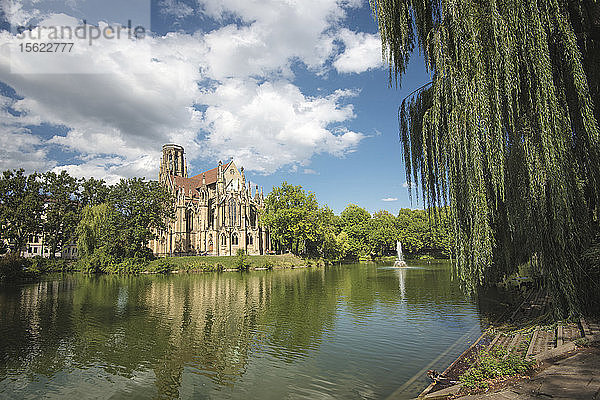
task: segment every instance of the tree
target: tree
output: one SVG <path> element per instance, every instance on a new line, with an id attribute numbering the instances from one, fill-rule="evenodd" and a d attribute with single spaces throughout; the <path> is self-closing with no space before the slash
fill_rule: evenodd
<path id="1" fill-rule="evenodd" d="M 262 223 L 269 226 L 271 239 L 281 250 L 288 250 L 297 254 L 306 249 L 307 242 L 315 242 L 319 236 L 319 213 L 318 204 L 314 193 L 310 192 L 306 193 L 301 186 L 293 186 L 284 181 L 280 187 L 275 187 L 265 200 L 265 207 L 261 215 Z"/>
<path id="2" fill-rule="evenodd" d="M 399 238 L 399 231 L 397 227 L 397 220 L 395 216 L 386 211 L 380 211 L 375 213 L 370 221 L 370 227 L 368 240 L 371 252 L 378 256 L 382 256 L 391 253 L 395 253 L 396 243 Z"/>
<path id="3" fill-rule="evenodd" d="M 348 235 L 348 244 L 349 248 L 347 254 L 351 258 L 357 258 L 361 256 L 369 255 L 370 251 L 368 239 L 369 235 L 370 222 L 371 216 L 369 212 L 358 206 L 350 203 L 340 214 L 340 222 L 341 230 Z"/>
<path id="4" fill-rule="evenodd" d="M 146 182 L 140 177 L 121 181 L 110 189 L 107 202 L 96 205 L 89 205 L 84 208 L 81 220 L 77 228 L 77 241 L 79 254 L 86 269 L 92 271 L 107 271 L 109 263 L 116 263 L 128 258 L 147 259 L 151 257 L 151 250 L 147 247 L 150 240 L 154 238 L 157 231 L 166 228 L 166 223 L 173 215 L 171 194 L 161 185 L 155 181 Z"/>
<path id="5" fill-rule="evenodd" d="M 63 249 L 63 246 L 71 242 L 74 237 L 75 232 L 80 216 L 80 204 L 78 200 L 78 194 L 79 184 L 77 180 L 69 175 L 65 170 L 60 173 L 48 172 L 43 175 L 43 179 L 42 188 L 45 201 L 45 206 L 43 223 L 44 243 L 49 246 L 50 254 L 50 258 L 54 258 L 57 251 Z"/>
<path id="6" fill-rule="evenodd" d="M 90 178 L 88 179 L 81 179 L 81 194 L 80 192 L 81 203 L 83 207 L 90 205 L 98 205 L 103 203 L 107 201 L 110 191 L 110 189 L 103 180 L 98 180 L 94 178 Z"/>
<path id="7" fill-rule="evenodd" d="M 41 217 L 43 210 L 43 199 L 40 193 L 41 186 L 38 180 L 39 176 L 35 173 L 26 176 L 23 169 L 11 170 L 4 171 L 0 180 L 0 227 L 1 229 L 0 240 L 5 239 L 14 245 L 14 250 L 18 255 L 24 248 L 30 235 L 34 235 L 40 233 L 42 229 L 41 221 Z"/>
<path id="8" fill-rule="evenodd" d="M 172 194 L 162 185 L 156 181 L 146 181 L 142 178 L 132 178 L 127 180 L 123 179 L 111 188 L 108 202 L 117 214 L 118 236 L 119 245 L 115 257 L 149 257 L 150 250 L 147 246 L 150 240 L 156 237 L 156 232 L 167 228 L 167 221 L 174 215 Z"/>
<path id="9" fill-rule="evenodd" d="M 409 185 L 422 187 L 427 205 L 450 205 L 451 224 L 455 227 L 456 248 L 459 276 L 469 289 L 495 283 L 515 272 L 519 264 L 530 263 L 534 272 L 547 285 L 559 314 L 577 314 L 585 305 L 579 301 L 600 289 L 589 267 L 581 262 L 581 253 L 590 246 L 597 231 L 600 200 L 600 134 L 597 121 L 600 115 L 600 77 L 597 67 L 600 63 L 600 39 L 597 34 L 600 5 L 592 0 L 575 1 L 529 0 L 454 1 L 370 0 L 377 17 L 384 55 L 390 65 L 390 81 L 401 79 L 415 46 L 419 47 L 433 76 L 432 82 L 404 101 L 400 108 L 400 135 Z"/>
<path id="10" fill-rule="evenodd" d="M 78 253 L 81 261 L 84 265 L 84 270 L 91 272 L 99 272 L 107 269 L 104 267 L 115 259 L 114 255 L 120 252 L 117 247 L 119 242 L 116 238 L 119 236 L 119 215 L 110 204 L 104 203 L 97 205 L 88 205 L 82 211 L 81 219 L 76 229 L 77 243 Z"/>

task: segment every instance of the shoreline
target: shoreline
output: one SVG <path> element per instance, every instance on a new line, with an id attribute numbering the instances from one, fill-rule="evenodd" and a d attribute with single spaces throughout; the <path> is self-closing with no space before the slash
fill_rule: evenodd
<path id="1" fill-rule="evenodd" d="M 531 291 L 505 321 L 498 321 L 488 327 L 474 343 L 459 356 L 418 395 L 418 399 L 449 399 L 460 398 L 477 399 L 485 393 L 494 392 L 519 383 L 524 379 L 533 379 L 549 366 L 559 365 L 561 360 L 580 353 L 590 346 L 597 346 L 600 341 L 600 324 L 593 320 L 587 321 L 583 316 L 576 321 L 549 321 L 547 318 L 551 302 L 550 297 L 540 292 Z M 494 375 L 486 375 L 494 362 L 498 363 L 497 369 L 504 371 Z"/>

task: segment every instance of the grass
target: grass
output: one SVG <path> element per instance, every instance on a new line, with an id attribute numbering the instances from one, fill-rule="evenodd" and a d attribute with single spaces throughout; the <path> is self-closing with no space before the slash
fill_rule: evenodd
<path id="1" fill-rule="evenodd" d="M 171 265 L 173 270 L 194 271 L 214 271 L 226 269 L 237 269 L 238 258 L 235 256 L 188 256 L 184 257 L 170 257 L 157 259 L 150 262 L 149 266 L 149 270 L 155 270 L 167 262 Z M 290 254 L 282 255 L 245 255 L 246 261 L 249 265 L 249 269 L 264 268 L 270 269 L 272 268 L 277 269 L 297 267 L 311 264 L 297 256 Z"/>
<path id="2" fill-rule="evenodd" d="M 527 361 L 522 356 L 517 353 L 510 353 L 507 358 L 503 358 L 506 353 L 504 349 L 492 349 L 492 350 L 481 354 L 474 365 L 470 368 L 458 379 L 468 388 L 481 390 L 489 388 L 489 381 L 499 378 L 504 378 L 517 375 L 521 375 L 531 371 L 535 363 L 534 361 Z"/>

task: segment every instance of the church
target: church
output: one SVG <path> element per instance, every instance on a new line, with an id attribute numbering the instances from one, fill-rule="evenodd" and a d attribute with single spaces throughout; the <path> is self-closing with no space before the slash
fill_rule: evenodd
<path id="1" fill-rule="evenodd" d="M 170 221 L 166 231 L 158 232 L 158 238 L 150 242 L 150 247 L 156 256 L 182 255 L 235 255 L 238 249 L 244 249 L 248 254 L 257 255 L 267 254 L 270 249 L 269 231 L 258 222 L 258 213 L 264 206 L 264 198 L 262 190 L 255 186 L 254 190 L 246 181 L 243 166 L 239 170 L 232 159 L 224 165 L 220 160 L 218 166 L 188 178 L 184 147 L 174 144 L 163 145 L 159 176 L 159 182 L 167 187 L 174 194 L 175 210 L 175 218 Z"/>

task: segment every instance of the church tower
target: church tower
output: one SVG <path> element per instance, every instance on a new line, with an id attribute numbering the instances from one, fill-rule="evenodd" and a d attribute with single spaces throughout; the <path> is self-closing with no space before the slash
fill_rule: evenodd
<path id="1" fill-rule="evenodd" d="M 162 153 L 159 176 L 159 181 L 163 182 L 167 180 L 169 175 L 179 176 L 187 178 L 187 165 L 184 156 L 184 150 L 182 146 L 171 144 L 165 144 L 162 148 Z"/>

